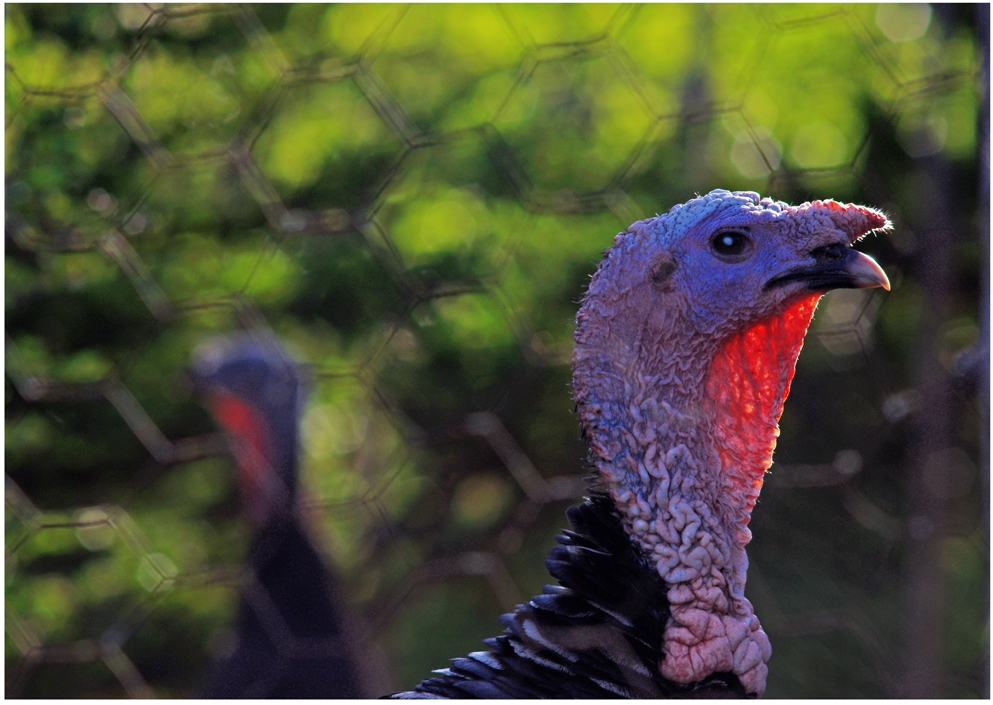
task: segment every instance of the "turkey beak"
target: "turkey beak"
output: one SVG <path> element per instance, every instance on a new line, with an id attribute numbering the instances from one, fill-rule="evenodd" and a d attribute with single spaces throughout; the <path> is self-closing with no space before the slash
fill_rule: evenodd
<path id="1" fill-rule="evenodd" d="M 815 265 L 792 269 L 769 280 L 763 288 L 767 290 L 795 282 L 803 284 L 807 290 L 821 292 L 841 288 L 860 289 L 881 287 L 889 292 L 890 284 L 887 276 L 881 267 L 870 257 L 850 247 L 839 245 L 830 245 L 813 251 L 809 255 L 815 259 Z"/>
<path id="2" fill-rule="evenodd" d="M 849 248 L 845 266 L 848 278 L 851 284 L 848 288 L 873 288 L 880 287 L 887 291 L 890 291 L 890 283 L 884 271 L 874 259 L 863 253 Z"/>

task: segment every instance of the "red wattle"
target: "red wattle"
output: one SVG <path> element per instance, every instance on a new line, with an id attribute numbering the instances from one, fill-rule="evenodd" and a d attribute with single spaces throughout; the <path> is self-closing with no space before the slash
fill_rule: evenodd
<path id="1" fill-rule="evenodd" d="M 234 395 L 219 392 L 212 395 L 209 401 L 211 410 L 218 421 L 236 440 L 234 448 L 243 488 L 252 507 L 252 511 L 265 515 L 267 503 L 265 475 L 268 463 L 268 447 L 265 426 L 256 411 L 249 405 Z"/>
<path id="2" fill-rule="evenodd" d="M 722 464 L 722 479 L 731 497 L 741 498 L 745 524 L 761 488 L 764 473 L 769 468 L 778 435 L 778 424 L 794 373 L 796 361 L 820 294 L 814 294 L 794 304 L 783 313 L 761 321 L 730 339 L 715 356 L 707 378 L 705 412 L 711 420 L 711 430 Z"/>

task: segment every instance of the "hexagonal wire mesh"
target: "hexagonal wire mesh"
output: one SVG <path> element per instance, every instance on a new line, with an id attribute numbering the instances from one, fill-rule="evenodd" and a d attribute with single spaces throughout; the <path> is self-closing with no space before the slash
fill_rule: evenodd
<path id="1" fill-rule="evenodd" d="M 973 10 L 942 6 L 446 6 L 6 5 L 6 571 L 7 693 L 24 696 L 188 695 L 227 647 L 247 543 L 226 448 L 183 381 L 190 350 L 210 331 L 271 328 L 312 371 L 316 383 L 302 422 L 304 507 L 312 532 L 393 665 L 393 688 L 408 686 L 499 631 L 496 619 L 547 581 L 542 562 L 567 505 L 583 495 L 584 455 L 568 392 L 572 315 L 599 254 L 627 224 L 716 187 L 756 190 L 789 201 L 831 197 L 883 207 L 897 224 L 892 234 L 865 243 L 894 280 L 891 291 L 830 293 L 814 321 L 786 409 L 776 462 L 754 516 L 748 591 L 774 643 L 769 696 L 988 695 L 988 489 L 983 342 L 989 333 L 977 302 L 985 293 L 988 186 L 974 184 L 988 164 L 987 74 Z"/>

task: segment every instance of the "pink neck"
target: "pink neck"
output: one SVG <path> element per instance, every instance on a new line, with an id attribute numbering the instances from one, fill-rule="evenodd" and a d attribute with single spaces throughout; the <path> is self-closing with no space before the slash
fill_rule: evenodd
<path id="1" fill-rule="evenodd" d="M 730 671 L 739 676 L 748 693 L 763 693 L 771 647 L 744 592 L 748 561 L 744 548 L 751 536 L 747 526 L 778 436 L 778 423 L 804 337 L 819 296 L 811 295 L 792 305 L 788 310 L 737 333 L 715 348 L 687 346 L 692 337 L 678 318 L 656 322 L 650 329 L 662 335 L 647 344 L 626 344 L 623 338 L 588 331 L 581 311 L 577 329 L 573 384 L 580 417 L 597 458 L 596 465 L 619 510 L 626 530 L 648 555 L 667 584 L 671 618 L 663 637 L 666 657 L 659 665 L 662 675 L 681 684 L 697 681 L 713 672 Z M 670 350 L 694 350 L 694 355 L 673 356 Z"/>

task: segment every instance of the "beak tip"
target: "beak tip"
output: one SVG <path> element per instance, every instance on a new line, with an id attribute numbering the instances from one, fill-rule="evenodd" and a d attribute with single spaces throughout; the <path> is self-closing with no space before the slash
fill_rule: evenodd
<path id="1" fill-rule="evenodd" d="M 855 288 L 881 288 L 887 291 L 891 290 L 890 282 L 884 270 L 873 258 L 863 253 L 852 250 L 846 268 L 851 281 Z"/>
<path id="2" fill-rule="evenodd" d="M 890 282 L 885 272 L 882 268 L 872 257 L 853 250 L 855 254 L 850 265 L 850 270 L 856 279 L 864 283 L 865 288 L 873 288 L 880 287 L 889 292 L 891 288 Z"/>

